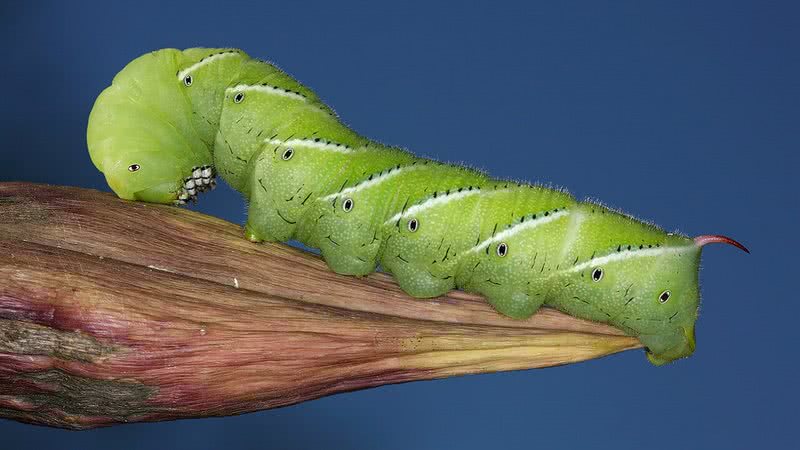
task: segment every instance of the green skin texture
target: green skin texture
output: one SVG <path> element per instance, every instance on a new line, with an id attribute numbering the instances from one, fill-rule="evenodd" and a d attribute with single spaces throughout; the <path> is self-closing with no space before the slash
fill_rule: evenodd
<path id="1" fill-rule="evenodd" d="M 318 249 L 333 271 L 362 277 L 380 267 L 395 277 L 403 290 L 416 298 L 436 297 L 456 288 L 480 294 L 501 314 L 520 319 L 529 317 L 545 304 L 574 316 L 610 324 L 637 338 L 646 346 L 648 359 L 657 366 L 691 354 L 695 349 L 694 330 L 699 303 L 698 274 L 701 248 L 686 236 L 675 235 L 597 204 L 577 201 L 563 191 L 494 179 L 476 170 L 419 158 L 406 151 L 364 138 L 347 127 L 312 91 L 269 63 L 252 59 L 240 50 L 197 48 L 184 50 L 164 49 L 141 56 L 127 65 L 96 101 L 88 122 L 87 141 L 93 162 L 120 198 L 172 204 L 192 167 L 213 164 L 220 175 L 250 201 L 245 236 L 252 241 L 298 241 Z M 141 168 L 133 173 L 128 168 L 134 164 Z"/>

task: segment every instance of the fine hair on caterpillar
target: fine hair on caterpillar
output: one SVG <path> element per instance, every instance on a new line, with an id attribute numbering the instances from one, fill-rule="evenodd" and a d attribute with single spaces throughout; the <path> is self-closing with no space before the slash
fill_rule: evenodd
<path id="1" fill-rule="evenodd" d="M 117 195 L 124 199 L 173 204 L 196 200 L 199 194 L 214 187 L 216 174 L 249 199 L 245 236 L 254 242 L 296 240 L 319 250 L 332 271 L 360 277 L 381 268 L 394 276 L 403 290 L 416 298 L 436 297 L 454 288 L 481 294 L 498 312 L 517 319 L 527 318 L 545 304 L 581 318 L 608 323 L 641 340 L 652 363 L 663 364 L 694 352 L 694 329 L 699 303 L 698 272 L 701 249 L 708 243 L 728 243 L 747 251 L 741 244 L 723 236 L 709 235 L 695 238 L 674 234 L 592 202 L 577 201 L 566 192 L 535 185 L 503 181 L 473 169 L 420 158 L 401 148 L 383 145 L 351 131 L 313 92 L 271 64 L 251 58 L 241 50 L 196 48 L 184 50 L 164 49 L 146 54 L 129 63 L 99 96 L 90 114 L 87 139 L 91 159 Z"/>

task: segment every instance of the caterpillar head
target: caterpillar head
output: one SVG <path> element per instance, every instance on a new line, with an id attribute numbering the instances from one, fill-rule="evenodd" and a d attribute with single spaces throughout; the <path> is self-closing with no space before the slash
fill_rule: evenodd
<path id="1" fill-rule="evenodd" d="M 723 236 L 708 235 L 693 239 L 670 235 L 663 244 L 635 247 L 619 248 L 614 252 L 591 261 L 573 273 L 573 278 L 580 287 L 574 291 L 574 297 L 588 302 L 597 309 L 597 317 L 638 337 L 646 349 L 647 356 L 652 364 L 661 365 L 692 354 L 695 349 L 695 326 L 699 303 L 698 274 L 701 250 L 704 245 L 715 242 L 727 243 L 747 251 L 741 244 Z"/>
<path id="2" fill-rule="evenodd" d="M 214 84 L 222 83 L 219 68 L 201 62 L 231 54 L 237 58 L 240 54 L 216 49 L 163 49 L 143 55 L 134 60 L 115 76 L 111 86 L 105 89 L 97 99 L 90 114 L 87 132 L 87 143 L 93 163 L 102 172 L 113 191 L 121 198 L 158 203 L 182 203 L 196 199 L 196 194 L 213 187 L 213 174 L 210 167 L 213 162 L 211 147 L 215 128 L 208 118 L 195 115 L 195 107 L 215 103 L 220 91 Z M 217 119 L 220 112 L 211 108 Z"/>
<path id="3" fill-rule="evenodd" d="M 192 166 L 190 162 L 173 158 L 160 152 L 130 151 L 111 158 L 106 158 L 103 162 L 103 172 L 110 187 L 120 198 L 154 203 L 171 204 L 184 204 L 189 201 L 195 201 L 200 193 L 214 188 L 216 184 L 214 170 L 210 165 Z"/>

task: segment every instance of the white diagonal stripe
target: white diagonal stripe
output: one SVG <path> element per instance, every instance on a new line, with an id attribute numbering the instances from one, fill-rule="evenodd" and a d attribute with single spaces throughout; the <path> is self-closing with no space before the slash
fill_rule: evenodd
<path id="1" fill-rule="evenodd" d="M 307 101 L 306 97 L 297 93 L 284 90 L 284 89 L 268 85 L 259 84 L 253 85 L 240 84 L 226 89 L 226 93 L 231 94 L 229 93 L 247 92 L 252 91 L 291 98 L 303 101 Z"/>
<path id="2" fill-rule="evenodd" d="M 402 217 L 410 217 L 434 206 L 440 205 L 466 197 L 480 193 L 479 189 L 476 188 L 470 191 L 466 190 L 447 195 L 432 197 L 421 203 L 414 205 L 404 212 L 399 212 L 386 221 L 385 226 L 395 222 Z"/>
<path id="3" fill-rule="evenodd" d="M 528 220 L 519 223 L 481 242 L 467 251 L 470 252 L 479 252 L 495 242 L 501 242 L 507 238 L 525 230 L 537 227 L 569 215 L 570 211 L 562 210 L 545 216 L 545 215 L 538 216 L 537 219 Z"/>
<path id="4" fill-rule="evenodd" d="M 342 196 L 360 191 L 365 190 L 377 184 L 379 184 L 407 170 L 415 170 L 413 169 L 425 166 L 417 165 L 415 166 L 407 166 L 388 171 L 381 175 L 370 180 L 362 182 L 356 185 L 336 193 L 331 194 L 321 198 L 321 200 L 330 200 L 337 197 Z"/>
<path id="5" fill-rule="evenodd" d="M 218 53 L 204 58 L 185 69 L 179 72 L 177 76 L 179 80 L 183 80 L 186 76 L 195 70 L 212 62 L 219 59 L 240 55 L 239 51 L 225 51 L 227 52 Z"/>
<path id="6" fill-rule="evenodd" d="M 263 142 L 274 145 L 280 145 L 290 147 L 295 146 L 313 148 L 325 151 L 336 152 L 348 154 L 353 152 L 353 149 L 342 144 L 329 143 L 320 141 L 316 141 L 312 139 L 291 139 L 284 141 L 285 140 L 267 138 Z"/>
<path id="7" fill-rule="evenodd" d="M 562 245 L 560 254 L 557 260 L 562 260 L 567 254 L 578 237 L 581 229 L 582 224 L 587 217 L 583 210 L 580 208 L 576 208 L 572 216 L 563 239 L 562 240 Z"/>
<path id="8" fill-rule="evenodd" d="M 579 272 L 588 268 L 600 266 L 612 262 L 624 260 L 631 258 L 659 256 L 661 255 L 678 253 L 690 250 L 697 247 L 691 246 L 668 247 L 652 248 L 619 252 L 595 258 L 576 265 L 568 269 L 567 272 Z"/>

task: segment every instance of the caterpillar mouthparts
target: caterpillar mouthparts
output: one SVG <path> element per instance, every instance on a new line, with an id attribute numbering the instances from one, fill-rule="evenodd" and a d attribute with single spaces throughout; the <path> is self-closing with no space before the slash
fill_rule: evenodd
<path id="1" fill-rule="evenodd" d="M 199 167 L 193 167 L 190 175 L 184 179 L 184 183 L 175 201 L 175 205 L 184 205 L 190 201 L 196 203 L 199 194 L 208 191 L 213 190 L 216 186 L 216 174 L 213 166 L 207 165 Z"/>

